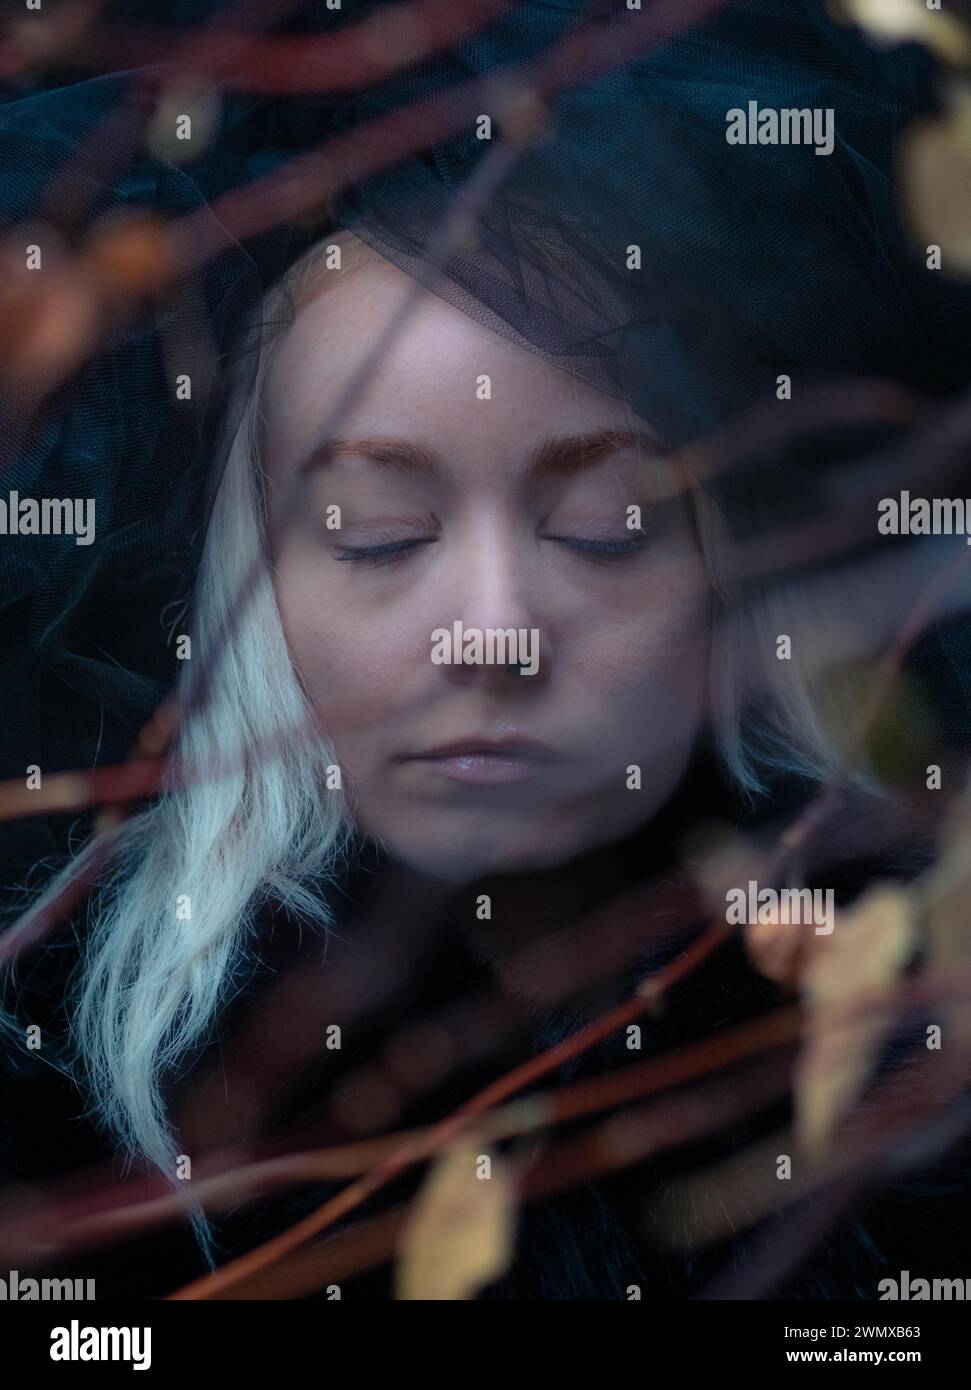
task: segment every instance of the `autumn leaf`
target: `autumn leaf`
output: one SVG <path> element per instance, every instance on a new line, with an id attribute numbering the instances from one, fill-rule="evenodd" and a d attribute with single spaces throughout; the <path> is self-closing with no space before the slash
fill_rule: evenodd
<path id="1" fill-rule="evenodd" d="M 199 152 L 209 145 L 217 128 L 220 114 L 220 103 L 216 87 L 202 75 L 183 71 L 160 93 L 152 121 L 146 133 L 146 139 L 151 152 L 155 157 L 183 164 L 199 157 Z M 187 116 L 191 121 L 191 138 L 179 137 L 180 122 L 185 125 Z"/>
<path id="2" fill-rule="evenodd" d="M 89 237 L 82 253 L 79 270 L 90 275 L 103 294 L 130 298 L 142 295 L 158 295 L 178 274 L 164 221 L 156 214 L 140 212 L 111 214 L 99 220 Z"/>
<path id="3" fill-rule="evenodd" d="M 806 1035 L 793 1077 L 796 1135 L 806 1153 L 817 1159 L 824 1154 L 836 1128 L 862 1090 L 880 1045 L 893 1023 L 893 1013 L 871 998 L 892 986 L 911 955 L 917 939 L 914 904 L 907 889 L 882 885 L 869 890 L 853 908 L 838 915 L 834 932 L 810 960 L 803 981 L 803 997 L 808 1013 Z"/>
<path id="4" fill-rule="evenodd" d="M 971 798 L 966 794 L 957 799 L 949 808 L 942 822 L 938 837 L 939 856 L 934 867 L 927 876 L 923 899 L 927 912 L 929 955 L 935 964 L 944 965 L 963 963 L 971 954 L 971 935 L 968 931 L 967 903 L 971 884 Z"/>
<path id="5" fill-rule="evenodd" d="M 965 792 L 948 810 L 939 833 L 939 856 L 934 868 L 927 876 L 922 900 L 927 948 L 926 972 L 935 973 L 971 968 L 971 936 L 968 905 L 971 892 L 971 797 Z M 964 998 L 941 1007 L 946 1031 L 953 1041 L 971 1036 L 971 1012 Z"/>
<path id="6" fill-rule="evenodd" d="M 828 949 L 830 939 L 799 921 L 774 920 L 767 922 L 757 920 L 745 924 L 743 931 L 744 945 L 749 958 L 759 973 L 786 989 L 797 990 L 815 957 Z"/>
<path id="7" fill-rule="evenodd" d="M 651 1221 L 659 1243 L 666 1248 L 685 1250 L 737 1235 L 809 1193 L 827 1170 L 798 1163 L 788 1181 L 778 1181 L 779 1160 L 793 1151 L 792 1132 L 783 1129 L 699 1171 L 661 1183 L 649 1206 Z"/>
<path id="8" fill-rule="evenodd" d="M 692 867 L 699 894 L 713 917 L 725 921 L 727 893 L 752 881 L 770 883 L 773 874 L 772 855 L 769 849 L 739 835 L 734 829 L 721 825 L 710 824 L 699 828 L 685 844 L 685 859 Z M 744 946 L 751 963 L 758 972 L 784 988 L 795 990 L 805 970 L 808 959 L 825 939 L 800 923 L 777 920 L 766 922 L 756 921 L 746 922 L 742 929 Z"/>
<path id="9" fill-rule="evenodd" d="M 512 1174 L 506 1163 L 467 1136 L 440 1156 L 415 1200 L 415 1206 L 399 1242 L 395 1278 L 395 1298 L 410 1300 L 460 1300 L 473 1298 L 479 1290 L 502 1276 L 510 1263 L 515 1241 L 516 1189 Z"/>
<path id="10" fill-rule="evenodd" d="M 914 236 L 921 247 L 940 246 L 944 272 L 971 274 L 971 201 L 967 192 L 971 184 L 971 87 L 962 82 L 953 86 L 946 115 L 917 121 L 904 133 L 901 144 L 900 175 L 904 204 Z"/>
<path id="11" fill-rule="evenodd" d="M 944 61 L 960 64 L 971 59 L 971 34 L 959 19 L 943 10 L 931 11 L 924 0 L 837 0 L 829 6 L 836 20 L 855 23 L 877 41 L 891 44 L 911 41 L 923 44 Z"/>
<path id="12" fill-rule="evenodd" d="M 66 380 L 87 358 L 95 341 L 100 321 L 100 304 L 96 289 L 69 264 L 47 265 L 43 276 L 28 271 L 10 273 L 6 264 L 0 291 L 0 366 L 8 388 L 39 396 Z"/>

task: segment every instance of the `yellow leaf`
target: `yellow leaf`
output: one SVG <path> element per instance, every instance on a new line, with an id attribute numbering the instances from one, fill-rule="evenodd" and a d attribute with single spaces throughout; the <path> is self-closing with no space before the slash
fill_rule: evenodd
<path id="1" fill-rule="evenodd" d="M 399 1243 L 395 1279 L 395 1298 L 410 1300 L 467 1300 L 506 1272 L 515 1244 L 515 1184 L 505 1162 L 466 1136 L 440 1156 L 419 1193 Z"/>
<path id="2" fill-rule="evenodd" d="M 904 204 L 914 238 L 921 247 L 940 246 L 943 273 L 971 274 L 971 89 L 963 85 L 952 91 L 950 109 L 946 115 L 917 121 L 904 133 L 901 144 L 900 175 Z"/>
<path id="3" fill-rule="evenodd" d="M 927 944 L 926 971 L 933 973 L 955 969 L 971 969 L 971 936 L 968 905 L 971 891 L 971 798 L 966 794 L 957 799 L 945 815 L 939 834 L 939 857 L 933 869 L 927 876 L 922 902 L 925 913 Z M 952 1042 L 971 1036 L 971 1013 L 965 1000 L 959 998 L 941 1003 L 940 1014 L 946 1035 Z"/>
<path id="4" fill-rule="evenodd" d="M 835 929 L 825 948 L 812 956 L 802 984 L 808 1013 L 806 1037 L 794 1072 L 795 1132 L 806 1153 L 817 1159 L 825 1152 L 837 1126 L 863 1089 L 880 1045 L 893 1023 L 892 1011 L 869 997 L 891 987 L 910 957 L 916 942 L 915 913 L 910 894 L 905 889 L 883 885 L 873 888 L 849 911 L 838 914 Z"/>
<path id="5" fill-rule="evenodd" d="M 953 15 L 946 12 L 929 10 L 924 0 L 841 0 L 830 7 L 838 21 L 847 19 L 863 28 L 875 40 L 892 43 L 915 41 L 923 44 L 943 60 L 958 63 L 967 62 L 971 56 L 971 36 L 963 23 Z"/>
<path id="6" fill-rule="evenodd" d="M 210 142 L 218 125 L 220 112 L 220 101 L 218 90 L 210 80 L 202 75 L 183 71 L 160 94 L 152 120 L 146 132 L 146 139 L 151 155 L 176 163 L 185 163 L 197 158 Z"/>
<path id="7" fill-rule="evenodd" d="M 828 938 L 818 934 L 803 923 L 774 920 L 767 923 L 757 920 L 744 925 L 743 938 L 748 957 L 759 973 L 786 989 L 797 990 L 815 954 L 828 950 Z"/>
<path id="8" fill-rule="evenodd" d="M 968 931 L 967 903 L 971 882 L 971 800 L 964 794 L 951 805 L 943 819 L 938 837 L 939 857 L 933 869 L 927 876 L 924 900 L 928 908 L 928 932 L 930 957 L 935 964 L 942 965 L 961 963 L 971 956 L 971 935 Z"/>

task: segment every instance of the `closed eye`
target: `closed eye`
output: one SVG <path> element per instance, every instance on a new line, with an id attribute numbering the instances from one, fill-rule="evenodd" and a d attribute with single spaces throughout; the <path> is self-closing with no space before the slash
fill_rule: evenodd
<path id="1" fill-rule="evenodd" d="M 389 561 L 402 556 L 420 546 L 434 543 L 437 538 L 429 537 L 427 538 L 410 538 L 368 547 L 342 547 L 336 558 L 340 561 L 347 561 L 360 563 Z"/>
<path id="2" fill-rule="evenodd" d="M 546 536 L 541 538 L 554 541 L 588 558 L 603 560 L 620 560 L 637 555 L 646 548 L 647 538 L 642 532 L 632 537 L 619 540 L 595 539 L 578 537 Z"/>
<path id="3" fill-rule="evenodd" d="M 632 537 L 619 540 L 603 540 L 579 537 L 545 536 L 540 538 L 554 541 L 589 559 L 604 561 L 622 560 L 637 555 L 646 548 L 647 537 L 641 533 Z M 342 562 L 379 564 L 391 562 L 405 556 L 421 546 L 435 543 L 436 537 L 410 538 L 368 547 L 342 547 L 336 558 Z"/>

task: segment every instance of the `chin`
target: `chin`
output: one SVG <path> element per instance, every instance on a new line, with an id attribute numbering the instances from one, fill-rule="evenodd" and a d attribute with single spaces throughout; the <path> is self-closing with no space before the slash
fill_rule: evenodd
<path id="1" fill-rule="evenodd" d="M 384 844 L 391 857 L 407 867 L 427 878 L 459 886 L 491 876 L 506 873 L 527 872 L 561 863 L 570 856 L 566 853 L 531 853 L 519 847 L 480 846 L 473 850 L 441 843 L 425 847 L 395 845 L 385 840 Z"/>
<path id="2" fill-rule="evenodd" d="M 545 824 L 532 818 L 527 826 L 514 822 L 498 823 L 492 818 L 473 828 L 464 828 L 459 835 L 454 824 L 444 828 L 441 834 L 422 837 L 421 841 L 385 832 L 381 837 L 383 846 L 392 858 L 424 876 L 446 883 L 460 885 L 497 875 L 534 872 L 557 867 L 621 834 L 626 827 L 606 831 L 603 822 L 595 829 L 591 826 L 565 828 L 562 822 Z"/>

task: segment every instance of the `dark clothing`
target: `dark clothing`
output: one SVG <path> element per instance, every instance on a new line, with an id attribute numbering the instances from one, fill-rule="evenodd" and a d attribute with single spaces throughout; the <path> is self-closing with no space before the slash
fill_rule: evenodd
<path id="1" fill-rule="evenodd" d="M 279 1154 L 331 1147 L 367 1137 L 355 1116 L 373 1114 L 378 1133 L 435 1122 L 520 1062 L 577 1030 L 629 995 L 639 979 L 674 958 L 705 929 L 707 915 L 687 875 L 676 870 L 679 834 L 704 785 L 713 816 L 721 790 L 698 768 L 664 813 L 638 833 L 556 871 L 507 877 L 452 892 L 427 887 L 371 851 L 345 881 L 326 961 L 321 937 L 281 911 L 263 910 L 258 926 L 259 963 L 240 978 L 212 1036 L 168 1089 L 181 1143 L 196 1165 L 205 1150 L 243 1141 L 253 1126 Z M 764 1102 L 705 1137 L 671 1145 L 629 1165 L 521 1205 L 514 1264 L 479 1296 L 490 1299 L 624 1299 L 636 1285 L 645 1299 L 710 1296 L 877 1299 L 881 1277 L 964 1277 L 970 1275 L 967 1140 L 880 1188 L 866 1187 L 830 1214 L 830 1188 L 752 1229 L 698 1248 L 670 1248 L 654 1226 L 654 1200 L 673 1181 L 777 1132 L 792 1117 L 785 1068 L 792 1052 L 766 1055 Z M 788 1002 L 785 993 L 752 968 L 737 934 L 673 990 L 662 1014 L 640 1016 L 641 1048 L 631 1050 L 624 1027 L 517 1094 L 539 1092 L 636 1066 Z M 84 1118 L 80 1092 L 29 1053 L 4 1075 L 4 1175 L 35 1184 L 111 1155 L 111 1144 Z M 96 1277 L 99 1297 L 161 1297 L 208 1270 L 187 1223 L 118 1247 L 56 1262 L 58 1275 Z M 241 1202 L 215 1219 L 217 1265 L 224 1264 L 302 1219 L 349 1182 L 343 1178 Z M 492 958 L 489 943 L 526 925 L 558 892 L 571 902 L 563 926 L 584 922 L 577 942 L 545 934 L 525 944 L 527 964 L 513 970 Z M 334 1229 L 338 1232 L 397 1206 L 415 1191 L 427 1169 L 423 1165 L 396 1178 Z M 392 1297 L 392 1267 L 384 1262 L 353 1276 L 328 1277 L 346 1299 Z M 808 1220 L 819 1240 L 796 1270 L 778 1269 L 778 1257 Z M 843 873 L 838 901 L 875 873 L 857 853 Z M 606 1117 L 600 1113 L 565 1124 L 550 1140 L 546 1155 Z M 422 1085 L 414 1071 L 442 1045 L 449 1038 L 452 1061 Z M 480 891 L 491 893 L 493 937 L 484 937 L 475 911 Z M 511 1145 L 512 1158 L 533 1155 L 543 1141 L 531 1135 Z M 658 1106 L 679 1093 L 662 1090 L 627 1103 Z M 575 963 L 585 971 L 583 988 L 556 977 Z M 45 968 L 65 971 L 71 952 L 49 953 Z M 642 895 L 646 883 L 665 884 L 650 902 Z M 840 883 L 838 864 L 830 861 L 824 881 Z M 419 1021 L 430 1030 L 417 1038 L 407 1030 Z M 257 1282 L 248 1297 L 272 1296 Z M 550 1003 L 557 988 L 568 990 L 563 1003 Z M 771 1259 L 775 1275 L 759 1274 Z M 25 971 L 27 987 L 42 985 Z"/>

